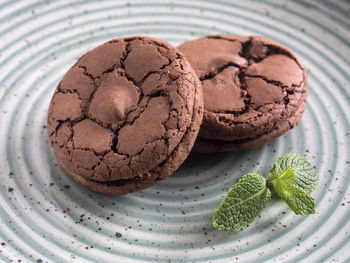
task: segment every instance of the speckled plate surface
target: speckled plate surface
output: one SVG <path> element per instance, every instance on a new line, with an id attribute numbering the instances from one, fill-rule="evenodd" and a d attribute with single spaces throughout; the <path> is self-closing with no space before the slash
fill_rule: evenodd
<path id="1" fill-rule="evenodd" d="M 0 262 L 258 262 L 350 262 L 350 135 L 350 18 L 350 5 L 348 1 L 195 1 L 0 1 Z M 176 173 L 156 186 L 135 194 L 117 197 L 96 194 L 75 183 L 59 168 L 48 142 L 46 127 L 47 110 L 50 97 L 63 74 L 83 53 L 109 39 L 130 35 L 150 35 L 177 45 L 185 41 L 206 35 L 220 33 L 247 35 L 264 35 L 290 48 L 301 60 L 308 72 L 309 84 L 309 98 L 303 119 L 297 127 L 283 136 L 257 149 L 236 153 L 232 152 L 207 155 L 193 153 Z M 321 178 L 318 189 L 313 193 L 317 202 L 316 215 L 296 216 L 280 200 L 273 200 L 246 231 L 237 233 L 216 232 L 210 225 L 210 217 L 229 188 L 246 172 L 267 172 L 277 158 L 287 152 L 296 152 L 307 156 L 317 168 Z"/>

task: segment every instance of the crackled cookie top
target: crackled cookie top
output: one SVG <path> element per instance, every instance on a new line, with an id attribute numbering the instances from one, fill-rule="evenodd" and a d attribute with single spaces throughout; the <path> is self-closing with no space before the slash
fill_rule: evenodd
<path id="1" fill-rule="evenodd" d="M 246 37 L 218 35 L 205 37 L 184 43 L 178 47 L 187 57 L 202 82 L 205 109 L 202 126 L 199 135 L 204 138 L 224 140 L 231 140 L 254 139 L 272 131 L 277 128 L 279 122 L 291 117 L 297 110 L 302 102 L 306 101 L 306 78 L 305 71 L 295 56 L 284 47 L 264 37 Z"/>
<path id="2" fill-rule="evenodd" d="M 162 41 L 147 37 L 128 37 L 109 41 L 82 56 L 74 66 L 67 72 L 58 86 L 52 98 L 48 114 L 48 134 L 57 158 L 68 174 L 72 173 L 94 181 L 107 182 L 139 178 L 168 159 L 179 144 L 183 143 L 184 137 L 193 120 L 195 95 L 196 90 L 195 83 L 198 79 L 188 62 L 177 49 Z M 197 133 L 201 120 L 201 115 L 194 120 L 198 123 Z M 197 136 L 194 132 L 192 137 Z"/>

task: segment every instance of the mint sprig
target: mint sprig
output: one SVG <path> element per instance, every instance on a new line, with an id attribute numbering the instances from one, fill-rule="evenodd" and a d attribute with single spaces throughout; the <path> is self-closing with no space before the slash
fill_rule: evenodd
<path id="1" fill-rule="evenodd" d="M 266 186 L 266 181 L 262 174 L 249 173 L 242 177 L 231 189 L 225 197 L 212 218 L 212 225 L 218 230 L 223 230 L 235 232 L 245 229 L 249 226 L 271 198 L 271 192 Z"/>
<path id="2" fill-rule="evenodd" d="M 315 213 L 315 206 L 314 199 L 309 193 L 316 188 L 318 181 L 318 176 L 312 164 L 304 157 L 294 153 L 289 153 L 280 158 L 274 165 L 269 174 L 267 183 L 262 174 L 250 173 L 243 176 L 229 191 L 217 209 L 212 218 L 212 226 L 218 230 L 223 230 L 235 232 L 243 230 L 249 226 L 263 209 L 271 198 L 271 193 L 269 187 L 277 193 L 297 215 L 311 214 Z"/>
<path id="3" fill-rule="evenodd" d="M 286 171 L 280 176 L 274 179 L 270 182 L 272 185 L 274 190 L 287 204 L 291 208 L 295 214 L 300 215 L 311 214 L 315 213 L 315 207 L 314 198 L 306 191 L 300 187 L 294 184 L 295 182 L 295 174 L 293 168 L 288 167 Z"/>
<path id="4" fill-rule="evenodd" d="M 271 181 L 278 177 L 285 172 L 287 168 L 293 168 L 295 176 L 294 179 L 294 184 L 297 186 L 310 193 L 315 189 L 318 183 L 318 176 L 316 171 L 312 164 L 304 157 L 300 155 L 293 153 L 288 153 L 283 156 L 275 163 L 268 176 L 268 181 Z"/>

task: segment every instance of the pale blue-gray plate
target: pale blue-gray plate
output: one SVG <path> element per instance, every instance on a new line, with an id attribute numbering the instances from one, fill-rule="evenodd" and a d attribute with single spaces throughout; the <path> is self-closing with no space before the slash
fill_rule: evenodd
<path id="1" fill-rule="evenodd" d="M 204 0 L 190 1 L 0 1 L 0 262 L 190 262 L 350 262 L 350 43 L 350 1 L 246 1 L 209 1 Z M 202 36 L 219 33 L 242 35 L 264 35 L 284 45 L 297 55 L 307 70 L 309 82 L 309 96 L 304 117 L 298 126 L 283 136 L 254 150 L 213 154 L 192 154 L 175 174 L 157 185 L 138 193 L 122 196 L 106 196 L 92 192 L 76 183 L 60 169 L 48 142 L 46 127 L 46 116 L 50 97 L 63 74 L 82 54 L 109 39 L 130 35 L 148 35 L 168 41 L 174 45 Z M 286 152 L 295 152 L 306 156 L 315 166 L 320 176 L 319 188 L 312 193 L 316 200 L 316 215 L 297 216 L 281 201 L 274 199 L 246 231 L 237 233 L 218 232 L 211 227 L 210 218 L 228 189 L 246 172 L 262 172 L 265 176 L 275 160 Z"/>

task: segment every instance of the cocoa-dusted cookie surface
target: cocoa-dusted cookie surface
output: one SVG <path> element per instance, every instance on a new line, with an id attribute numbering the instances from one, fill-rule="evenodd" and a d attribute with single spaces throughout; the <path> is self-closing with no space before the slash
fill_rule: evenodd
<path id="1" fill-rule="evenodd" d="M 307 82 L 306 73 L 300 62 L 291 52 L 281 45 L 265 37 L 254 36 L 250 37 L 221 35 L 209 36 L 184 43 L 178 47 L 187 57 L 202 83 L 204 99 L 204 112 L 203 121 L 194 150 L 208 152 L 253 148 L 281 135 L 296 125 L 301 118 L 304 110 L 307 96 Z"/>
<path id="2" fill-rule="evenodd" d="M 202 92 L 199 80 L 185 57 L 175 48 L 160 40 L 147 37 L 126 37 L 107 42 L 82 56 L 78 61 L 65 75 L 57 87 L 50 104 L 48 115 L 48 132 L 50 141 L 58 161 L 66 173 L 82 184 L 95 191 L 110 194 L 124 194 L 141 190 L 167 177 L 178 168 L 190 152 L 199 130 L 203 113 L 203 103 Z"/>

